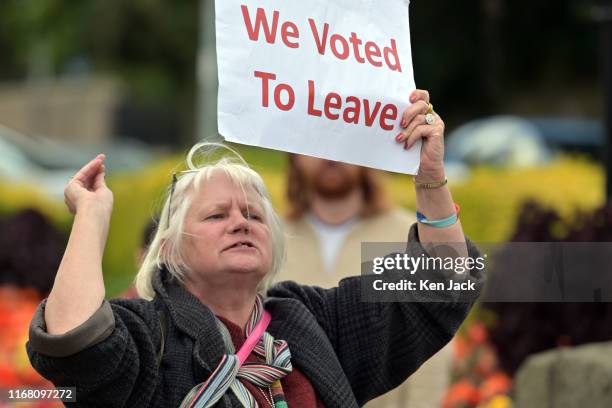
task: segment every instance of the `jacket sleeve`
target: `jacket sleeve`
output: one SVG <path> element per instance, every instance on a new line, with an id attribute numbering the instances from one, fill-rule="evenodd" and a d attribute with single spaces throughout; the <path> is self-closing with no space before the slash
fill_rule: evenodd
<path id="1" fill-rule="evenodd" d="M 285 282 L 274 287 L 269 294 L 273 296 L 296 298 L 309 309 L 328 336 L 360 405 L 398 386 L 430 357 L 450 341 L 477 298 L 484 283 L 484 270 L 471 269 L 463 277 L 473 282 L 476 290 L 454 297 L 443 291 L 432 293 L 423 298 L 419 294 L 408 291 L 403 292 L 401 301 L 389 302 L 362 302 L 362 284 L 372 277 L 351 277 L 342 280 L 337 288 L 327 289 L 299 285 L 293 282 Z M 418 232 L 415 223 L 410 230 L 407 255 L 414 258 L 429 257 L 418 241 Z M 448 276 L 447 272 L 427 270 L 426 276 L 420 269 L 413 276 L 403 271 L 390 271 L 400 277 L 411 277 L 415 281 L 423 278 L 432 279 L 436 273 Z M 480 257 L 478 249 L 467 239 L 469 257 Z"/>
<path id="2" fill-rule="evenodd" d="M 142 316 L 152 316 L 146 301 L 119 301 L 111 303 L 105 300 L 99 310 L 81 325 L 63 335 L 52 335 L 47 333 L 44 317 L 45 299 L 36 311 L 30 326 L 29 342 L 25 345 L 32 366 L 43 376 L 59 387 L 76 387 L 76 399 L 79 406 L 121 407 L 128 406 L 147 406 L 158 381 L 157 368 L 155 361 L 155 345 L 159 340 L 159 332 L 154 329 L 154 320 L 147 322 Z"/>

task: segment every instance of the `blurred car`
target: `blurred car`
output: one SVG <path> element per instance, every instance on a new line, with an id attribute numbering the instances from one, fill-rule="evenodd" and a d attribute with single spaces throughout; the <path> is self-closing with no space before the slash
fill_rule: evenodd
<path id="1" fill-rule="evenodd" d="M 605 144 L 605 131 L 602 121 L 571 118 L 533 118 L 529 120 L 536 128 L 548 146 L 556 152 L 560 151 L 585 154 L 597 160 L 603 160 L 602 152 L 602 148 Z"/>
<path id="2" fill-rule="evenodd" d="M 103 152 L 107 155 L 106 164 L 107 172 L 111 174 L 115 172 L 136 170 L 151 162 L 155 157 L 148 145 L 130 140 L 117 142 L 105 145 L 85 146 L 63 144 L 44 137 L 31 137 L 25 136 L 9 128 L 0 125 L 0 180 L 12 183 L 25 183 L 39 187 L 46 194 L 56 197 L 62 197 L 65 185 L 77 170 L 99 153 Z"/>
<path id="3" fill-rule="evenodd" d="M 536 166 L 548 163 L 561 152 L 572 152 L 585 154 L 598 159 L 605 140 L 603 125 L 599 121 L 568 118 L 525 118 L 513 116 L 497 116 L 471 121 L 459 127 L 448 135 L 446 147 L 446 166 L 448 174 L 455 180 L 467 177 L 471 166 L 480 164 L 507 167 L 515 167 Z"/>

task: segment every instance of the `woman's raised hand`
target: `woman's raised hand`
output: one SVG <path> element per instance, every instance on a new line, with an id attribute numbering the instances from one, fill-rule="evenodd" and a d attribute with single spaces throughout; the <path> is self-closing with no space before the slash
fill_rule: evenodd
<path id="1" fill-rule="evenodd" d="M 106 186 L 105 179 L 105 167 L 104 163 L 105 157 L 104 153 L 99 155 L 81 168 L 69 182 L 64 191 L 65 203 L 72 214 L 76 214 L 79 209 L 84 205 L 92 205 L 101 210 L 111 212 L 113 204 L 113 195 L 110 189 Z"/>
<path id="2" fill-rule="evenodd" d="M 397 143 L 404 143 L 404 147 L 407 149 L 411 148 L 419 139 L 423 140 L 420 156 L 420 166 L 417 178 L 423 182 L 435 182 L 444 180 L 445 176 L 444 167 L 444 134 L 445 126 L 443 120 L 431 109 L 429 92 L 425 90 L 417 90 L 411 94 L 410 99 L 411 105 L 403 112 L 402 119 L 400 123 L 402 130 L 396 137 Z M 428 114 L 431 114 L 429 124 L 427 120 Z"/>

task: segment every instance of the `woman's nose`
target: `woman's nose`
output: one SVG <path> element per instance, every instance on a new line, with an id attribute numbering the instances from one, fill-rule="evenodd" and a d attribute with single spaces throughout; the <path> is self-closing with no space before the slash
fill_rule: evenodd
<path id="1" fill-rule="evenodd" d="M 233 211 L 230 217 L 230 230 L 232 233 L 239 232 L 243 232 L 248 233 L 250 229 L 250 225 L 248 220 L 241 211 Z"/>

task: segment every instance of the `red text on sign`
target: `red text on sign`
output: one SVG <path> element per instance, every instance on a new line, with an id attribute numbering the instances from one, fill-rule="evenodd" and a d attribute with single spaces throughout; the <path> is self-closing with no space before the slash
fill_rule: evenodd
<path id="1" fill-rule="evenodd" d="M 352 31 L 348 40 L 340 34 L 335 33 L 329 36 L 329 24 L 325 23 L 321 32 L 314 21 L 311 17 L 308 20 L 317 50 L 321 55 L 325 55 L 328 43 L 333 55 L 339 59 L 344 60 L 348 58 L 352 52 L 355 59 L 358 63 L 365 63 L 366 59 L 372 65 L 380 68 L 383 64 L 380 57 L 382 56 L 388 68 L 393 71 L 402 72 L 396 43 L 395 39 L 390 39 L 390 47 L 384 47 L 382 53 L 380 47 L 374 42 L 368 40 L 362 48 L 363 41 L 359 39 L 356 33 Z M 362 55 L 361 50 L 363 47 L 365 58 Z"/>
<path id="2" fill-rule="evenodd" d="M 362 123 L 371 128 L 377 121 L 381 129 L 389 131 L 394 129 L 394 124 L 398 117 L 398 108 L 393 104 L 383 104 L 379 101 L 373 102 L 366 98 L 362 99 L 354 96 L 348 96 L 344 98 L 336 92 L 330 92 L 326 94 L 321 108 L 317 107 L 315 99 L 316 93 L 314 80 L 308 80 L 308 96 L 307 115 L 319 117 L 325 116 L 328 120 L 341 120 L 352 125 Z M 261 79 L 262 83 L 261 92 L 262 96 L 261 103 L 263 107 L 269 108 L 270 90 L 272 85 L 274 103 L 277 108 L 283 111 L 291 110 L 295 104 L 295 92 L 291 86 L 284 83 L 270 84 L 277 79 L 275 74 L 261 71 L 254 71 L 254 76 Z"/>
<path id="3" fill-rule="evenodd" d="M 364 41 L 358 37 L 357 33 L 351 32 L 348 38 L 338 33 L 330 33 L 330 26 L 327 22 L 322 25 L 322 30 L 314 19 L 308 18 L 309 24 L 317 52 L 321 55 L 325 55 L 329 49 L 332 55 L 341 60 L 346 60 L 352 56 L 360 64 L 368 63 L 375 67 L 381 67 L 385 65 L 392 71 L 402 72 L 396 40 L 392 38 L 388 46 L 382 48 L 376 43 L 372 41 Z M 241 9 L 246 31 L 249 39 L 254 42 L 259 41 L 261 30 L 267 43 L 275 45 L 279 23 L 279 11 L 273 10 L 271 19 L 266 15 L 266 11 L 261 7 L 257 8 L 254 17 L 250 14 L 247 5 L 241 5 Z M 298 27 L 294 22 L 285 21 L 280 24 L 280 39 L 288 48 L 299 48 L 298 40 L 300 36 Z"/>
<path id="4" fill-rule="evenodd" d="M 387 104 L 383 106 L 380 101 L 376 101 L 373 105 L 367 98 L 362 99 L 354 96 L 347 96 L 344 100 L 345 105 L 344 108 L 342 98 L 338 93 L 332 92 L 328 93 L 325 97 L 322 110 L 315 107 L 315 82 L 309 79 L 308 84 L 308 103 L 307 114 L 321 117 L 324 112 L 326 118 L 333 120 L 338 120 L 342 114 L 342 120 L 348 123 L 359 124 L 362 113 L 362 104 L 363 106 L 363 123 L 370 128 L 375 122 L 378 115 L 378 120 L 380 127 L 384 130 L 393 130 L 395 121 L 397 120 L 398 112 L 397 107 L 392 104 Z"/>
<path id="5" fill-rule="evenodd" d="M 279 17 L 279 11 L 273 11 L 272 25 L 270 26 L 263 8 L 257 8 L 254 25 L 251 19 L 248 9 L 246 5 L 241 5 L 242 14 L 249 39 L 252 41 L 258 41 L 260 29 L 263 25 L 264 34 L 266 41 L 271 44 L 275 44 Z M 281 39 L 286 46 L 290 48 L 298 48 L 299 44 L 297 41 L 293 42 L 289 39 L 295 39 L 299 38 L 299 31 L 297 25 L 288 21 L 281 24 Z"/>
<path id="6" fill-rule="evenodd" d="M 295 93 L 292 87 L 287 84 L 282 83 L 274 86 L 274 102 L 278 109 L 285 111 L 292 109 L 295 103 Z M 254 71 L 254 76 L 262 79 L 262 107 L 269 107 L 269 80 L 276 80 L 276 75 L 272 73 L 268 73 L 260 71 Z M 283 92 L 286 96 L 286 102 L 282 102 Z"/>

